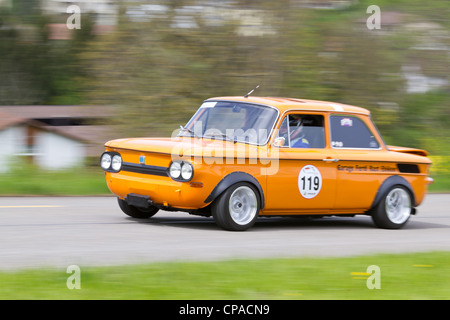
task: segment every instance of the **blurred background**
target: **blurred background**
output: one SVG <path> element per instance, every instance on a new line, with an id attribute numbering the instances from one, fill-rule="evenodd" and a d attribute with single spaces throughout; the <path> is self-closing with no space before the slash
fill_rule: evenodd
<path id="1" fill-rule="evenodd" d="M 151 1 L 117 0 L 0 0 L 0 177 L 4 182 L 0 194 L 23 193 L 106 193 L 101 170 L 97 169 L 104 142 L 110 139 L 133 136 L 168 136 L 181 125 L 185 124 L 205 98 L 226 95 L 243 95 L 260 84 L 254 95 L 292 97 L 340 102 L 370 109 L 374 120 L 388 144 L 428 149 L 434 162 L 435 190 L 450 190 L 450 1 L 442 0 L 370 0 L 241 0 L 231 1 L 195 0 L 155 0 Z M 371 4 L 380 7 L 380 29 L 368 29 L 368 20 L 373 21 L 373 12 L 367 10 Z M 79 16 L 67 9 L 72 5 L 79 6 Z M 71 173 L 73 166 L 79 168 L 75 178 Z M 69 189 L 66 182 L 77 180 Z"/>

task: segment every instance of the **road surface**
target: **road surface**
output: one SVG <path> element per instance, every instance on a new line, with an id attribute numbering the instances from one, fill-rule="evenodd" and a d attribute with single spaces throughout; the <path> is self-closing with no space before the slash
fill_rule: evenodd
<path id="1" fill-rule="evenodd" d="M 377 253 L 398 253 L 435 250 L 450 251 L 450 194 L 430 194 L 404 228 L 399 230 L 387 230 L 376 228 L 368 216 L 349 218 L 328 217 L 321 219 L 273 218 L 260 218 L 253 228 L 244 232 L 230 232 L 219 229 L 211 218 L 193 216 L 186 213 L 161 211 L 149 220 L 136 220 L 122 213 L 114 197 L 0 197 L 0 269 L 5 270 L 33 267 L 66 267 L 73 264 L 81 266 L 108 265 L 163 261 L 182 261 L 269 257 L 328 256 L 346 256 Z"/>

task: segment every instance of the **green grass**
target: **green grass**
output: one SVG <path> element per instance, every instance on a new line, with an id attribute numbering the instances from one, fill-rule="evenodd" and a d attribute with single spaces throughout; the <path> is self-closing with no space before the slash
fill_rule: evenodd
<path id="1" fill-rule="evenodd" d="M 430 185 L 429 186 L 428 190 L 431 192 L 449 192 L 450 190 L 450 175 L 446 174 L 442 174 L 440 175 L 432 175 L 430 176 L 434 179 L 434 183 Z"/>
<path id="2" fill-rule="evenodd" d="M 25 270 L 13 272 L 0 272 L 0 299 L 103 299 L 107 300 L 114 299 L 198 300 L 237 299 L 251 300 L 330 299 L 334 300 L 355 299 L 426 299 L 445 300 L 450 299 L 450 252 L 430 252 L 395 255 L 391 254 L 338 258 L 312 258 L 235 260 L 210 262 L 158 263 L 138 265 L 102 267 L 80 267 L 81 271 L 80 280 L 81 288 L 69 290 L 65 283 L 71 274 L 67 274 L 65 269 L 47 269 Z M 364 273 L 370 265 L 377 265 L 380 269 L 380 289 L 367 289 L 367 276 L 354 273 Z"/>
<path id="3" fill-rule="evenodd" d="M 429 156 L 433 163 L 431 167 L 430 176 L 434 179 L 434 183 L 429 186 L 429 191 L 434 192 L 450 192 L 450 156 Z"/>
<path id="4" fill-rule="evenodd" d="M 0 195 L 65 195 L 90 195 L 111 194 L 106 184 L 104 173 L 100 168 L 81 167 L 63 171 L 54 171 L 40 170 L 34 167 L 28 166 L 22 166 L 12 170 L 11 172 L 4 173 L 0 173 Z"/>

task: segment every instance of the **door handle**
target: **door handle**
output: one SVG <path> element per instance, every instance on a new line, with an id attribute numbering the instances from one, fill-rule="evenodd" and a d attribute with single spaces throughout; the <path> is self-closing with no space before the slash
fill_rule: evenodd
<path id="1" fill-rule="evenodd" d="M 338 162 L 339 160 L 340 159 L 327 158 L 325 159 L 323 159 L 323 161 L 328 162 Z"/>

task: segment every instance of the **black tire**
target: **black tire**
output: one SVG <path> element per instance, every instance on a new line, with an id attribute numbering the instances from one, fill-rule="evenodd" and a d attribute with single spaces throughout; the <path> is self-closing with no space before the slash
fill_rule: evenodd
<path id="1" fill-rule="evenodd" d="M 122 199 L 118 198 L 118 200 L 119 206 L 124 213 L 131 217 L 141 219 L 146 219 L 151 217 L 156 214 L 159 210 L 159 209 L 153 206 L 151 206 L 147 209 L 139 208 L 132 206 L 128 205 L 128 203 Z"/>
<path id="2" fill-rule="evenodd" d="M 371 212 L 371 216 L 374 223 L 377 227 L 388 229 L 398 229 L 403 227 L 408 221 L 411 215 L 413 209 L 412 196 L 408 189 L 400 185 L 395 185 L 385 192 L 385 193 L 377 205 Z"/>
<path id="3" fill-rule="evenodd" d="M 217 225 L 226 230 L 235 231 L 243 231 L 249 229 L 256 222 L 260 209 L 260 196 L 258 190 L 251 183 L 241 182 L 231 186 L 222 193 L 213 203 L 211 209 L 212 214 Z"/>

